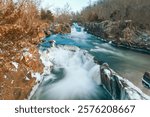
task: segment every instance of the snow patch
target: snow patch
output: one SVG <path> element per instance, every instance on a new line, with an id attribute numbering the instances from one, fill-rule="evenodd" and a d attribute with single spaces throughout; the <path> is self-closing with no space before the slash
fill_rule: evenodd
<path id="1" fill-rule="evenodd" d="M 111 83 L 112 83 L 111 80 L 114 80 L 114 76 L 117 81 L 115 82 L 119 85 L 121 92 L 120 90 L 121 95 L 120 99 L 125 100 L 130 100 L 128 99 L 133 100 L 141 100 L 150 99 L 150 97 L 142 92 L 142 91 L 131 82 L 128 80 L 120 76 L 115 72 L 111 69 L 104 68 L 104 74 L 107 75 L 108 79 L 109 77 L 109 82 L 108 80 L 109 83 L 105 84 L 104 84 L 107 88 L 107 84 L 108 85 L 111 84 L 111 85 L 112 87 L 113 85 Z M 106 88 L 111 95 L 112 93 L 112 97 L 115 91 L 116 92 L 116 89 L 112 89 L 108 88 L 108 89 Z M 114 96 L 113 99 L 115 99 Z M 116 95 L 118 94 L 114 94 Z"/>
<path id="2" fill-rule="evenodd" d="M 131 94 L 131 97 L 133 99 L 139 99 L 139 94 L 140 94 L 147 99 L 150 99 L 150 96 L 149 96 L 145 94 L 137 87 L 131 82 L 129 80 L 125 79 L 123 79 L 129 86 L 127 92 L 128 90 L 129 93 L 130 95 Z M 132 93 L 132 94 L 131 93 L 132 92 L 129 92 L 131 90 L 129 89 L 132 89 L 133 91 L 133 89 L 137 91 L 137 92 Z M 140 97 L 140 99 L 141 99 L 141 98 Z"/>
<path id="3" fill-rule="evenodd" d="M 42 77 L 41 77 L 40 73 L 36 72 L 37 73 L 31 73 L 32 77 L 35 77 L 36 79 L 36 81 L 41 81 Z"/>
<path id="4" fill-rule="evenodd" d="M 30 53 L 29 52 L 29 48 L 24 48 L 23 51 L 23 56 L 29 56 L 31 59 L 33 55 Z"/>
<path id="5" fill-rule="evenodd" d="M 107 74 L 107 76 L 111 76 L 111 71 L 107 69 L 104 69 L 105 74 Z"/>
<path id="6" fill-rule="evenodd" d="M 17 62 L 12 62 L 12 63 L 15 67 L 17 71 L 19 64 Z"/>
<path id="7" fill-rule="evenodd" d="M 25 52 L 29 51 L 29 48 L 24 48 L 23 51 Z"/>
<path id="8" fill-rule="evenodd" d="M 29 81 L 30 79 L 26 76 L 25 80 Z"/>
<path id="9" fill-rule="evenodd" d="M 123 78 L 116 74 L 118 79 L 121 81 L 119 82 L 123 81 L 129 86 L 125 88 L 127 89 L 125 89 L 126 91 L 129 95 L 130 99 L 132 99 L 135 100 L 133 99 L 140 100 L 141 100 L 141 97 L 143 97 L 147 99 L 150 99 L 150 96 L 149 96 L 144 93 L 137 87 L 131 82 L 128 80 L 124 78 Z M 113 73 L 114 73 L 114 72 L 113 71 Z M 122 87 L 123 87 L 123 86 L 122 85 Z"/>
<path id="10" fill-rule="evenodd" d="M 37 90 L 43 79 L 43 75 L 39 75 L 41 74 L 37 72 L 35 73 L 31 73 L 32 77 L 35 77 L 36 79 L 36 83 L 37 81 L 36 86 L 35 84 L 32 88 L 32 90 L 28 96 L 27 100 L 28 99 L 29 101 Z M 26 81 L 27 80 L 30 78 L 26 77 Z"/>
<path id="11" fill-rule="evenodd" d="M 23 55 L 24 56 L 30 56 L 28 57 L 32 58 L 32 54 L 28 52 L 24 52 Z"/>

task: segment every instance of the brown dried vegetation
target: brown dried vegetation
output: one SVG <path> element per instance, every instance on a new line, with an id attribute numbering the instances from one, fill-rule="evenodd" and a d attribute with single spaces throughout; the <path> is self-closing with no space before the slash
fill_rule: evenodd
<path id="1" fill-rule="evenodd" d="M 106 20 L 111 20 L 115 21 L 120 20 L 132 20 L 136 26 L 140 28 L 141 29 L 150 29 L 150 21 L 149 23 L 150 16 L 150 12 L 149 14 L 150 8 L 150 1 L 148 0 L 99 0 L 93 4 L 91 4 L 87 7 L 82 10 L 80 14 L 80 19 L 79 17 L 79 13 L 77 16 L 78 20 L 84 22 L 91 22 L 96 21 L 100 22 Z M 75 20 L 77 20 L 76 18 Z"/>
<path id="2" fill-rule="evenodd" d="M 39 42 L 41 38 L 45 36 L 43 30 L 43 29 L 48 28 L 49 25 L 43 20 L 41 20 L 40 11 L 38 10 L 38 6 L 37 6 L 39 2 L 38 0 L 14 0 L 4 0 L 0 0 L 0 99 L 26 99 L 35 84 L 36 79 L 30 74 L 37 72 L 42 73 L 43 69 L 43 64 L 41 63 L 37 47 L 36 46 Z M 16 66 L 12 63 L 14 63 L 18 64 L 18 68 L 16 68 Z"/>

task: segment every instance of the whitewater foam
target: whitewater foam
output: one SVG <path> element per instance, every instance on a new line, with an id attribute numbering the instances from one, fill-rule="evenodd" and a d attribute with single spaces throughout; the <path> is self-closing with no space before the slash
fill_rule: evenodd
<path id="1" fill-rule="evenodd" d="M 41 52 L 41 57 L 45 59 L 42 59 L 42 60 L 45 66 L 49 65 L 51 62 L 54 66 L 52 71 L 49 75 L 44 78 L 43 82 L 38 89 L 32 98 L 33 99 L 105 99 L 107 98 L 106 94 L 102 91 L 99 85 L 100 84 L 101 84 L 99 72 L 100 70 L 100 66 L 95 63 L 94 62 L 93 57 L 86 52 L 79 49 L 75 47 L 73 51 L 73 47 L 63 46 L 62 47 L 54 48 L 47 49 L 46 52 Z M 71 48 L 70 50 L 68 49 Z M 47 56 L 46 58 L 44 57 Z"/>

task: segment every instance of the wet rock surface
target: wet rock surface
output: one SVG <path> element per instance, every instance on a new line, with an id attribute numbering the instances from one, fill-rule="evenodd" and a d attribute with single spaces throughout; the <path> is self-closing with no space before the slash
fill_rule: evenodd
<path id="1" fill-rule="evenodd" d="M 108 65 L 107 67 L 105 64 L 101 65 L 101 71 L 100 69 L 101 79 L 102 85 L 103 85 L 113 98 L 113 99 L 122 100 L 141 100 L 150 99 L 150 97 L 146 95 L 139 89 L 135 86 L 129 81 L 126 79 L 121 77 L 111 69 L 110 69 Z"/>
<path id="2" fill-rule="evenodd" d="M 89 55 L 87 51 L 83 51 L 84 56 L 86 56 L 90 61 L 91 59 L 93 60 L 93 64 L 99 64 L 100 69 L 98 71 L 99 76 L 92 79 L 99 85 L 103 85 L 104 87 L 113 99 L 118 100 L 145 100 L 150 99 L 150 97 L 145 94 L 138 88 L 125 78 L 121 77 L 115 72 L 111 69 L 107 63 L 102 63 L 95 60 L 93 56 Z M 72 51 L 70 52 L 75 52 L 80 50 L 81 49 L 75 46 L 60 45 L 53 49 L 59 48 L 59 49 L 61 48 L 65 50 Z M 43 59 L 46 60 L 51 60 L 45 58 L 45 54 L 47 57 L 47 52 L 46 50 L 44 55 L 43 53 Z M 46 69 L 52 65 L 52 63 L 46 63 L 47 67 L 45 67 Z M 57 64 L 53 61 L 54 62 L 53 65 Z M 41 93 L 36 93 L 39 94 L 41 95 Z M 49 74 L 51 73 L 46 73 Z M 49 87 L 48 89 L 50 89 Z M 32 99 L 34 99 L 33 97 Z M 45 87 L 45 84 L 44 85 Z"/>
<path id="3" fill-rule="evenodd" d="M 107 41 L 111 41 L 114 46 L 117 46 L 129 48 L 137 50 L 146 51 L 144 52 L 150 53 L 150 36 L 148 32 L 149 31 L 143 31 L 139 30 L 133 25 L 132 20 L 117 21 L 113 21 L 107 20 L 99 23 L 91 22 L 93 23 L 85 23 L 84 27 L 87 32 L 99 37 L 104 38 L 106 42 Z"/>
<path id="4" fill-rule="evenodd" d="M 143 74 L 143 80 L 142 78 L 143 85 L 147 87 L 148 88 L 150 88 L 150 72 L 145 72 L 144 76 Z"/>

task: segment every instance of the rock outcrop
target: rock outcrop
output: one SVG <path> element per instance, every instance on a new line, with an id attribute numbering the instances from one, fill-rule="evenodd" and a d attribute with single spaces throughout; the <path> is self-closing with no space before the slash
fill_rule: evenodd
<path id="1" fill-rule="evenodd" d="M 87 32 L 100 37 L 104 39 L 106 41 L 111 41 L 113 45 L 118 46 L 125 47 L 137 50 L 142 50 L 146 52 L 150 53 L 150 35 L 146 32 L 138 30 L 132 23 L 132 20 L 118 21 L 113 21 L 108 20 L 98 23 L 93 22 L 91 23 L 85 23 L 84 27 Z"/>
<path id="2" fill-rule="evenodd" d="M 121 77 L 111 69 L 109 67 L 107 64 L 103 64 L 102 66 L 101 64 L 101 71 L 100 69 L 101 79 L 102 85 L 103 85 L 113 98 L 113 99 L 122 100 L 141 100 L 150 99 L 150 97 L 149 97 L 146 95 L 140 90 L 129 81 L 126 79 Z"/>
<path id="3" fill-rule="evenodd" d="M 70 24 L 52 24 L 50 28 L 50 32 L 54 34 L 59 34 L 57 33 L 63 34 L 70 33 L 71 32 L 71 28 Z"/>
<path id="4" fill-rule="evenodd" d="M 110 68 L 108 64 L 102 62 L 97 60 L 95 60 L 95 58 L 86 51 L 84 50 L 79 50 L 81 49 L 75 46 L 61 45 L 60 45 L 55 48 L 53 48 L 51 49 L 61 48 L 65 50 L 71 51 L 72 52 L 81 51 L 81 53 L 85 58 L 82 60 L 87 59 L 91 62 L 84 62 L 87 63 L 90 65 L 95 64 L 97 64 L 100 69 L 98 69 L 98 74 L 100 75 L 95 74 L 94 77 L 92 77 L 94 81 L 95 81 L 97 85 L 103 85 L 107 92 L 111 95 L 113 99 L 118 100 L 145 100 L 150 99 L 150 97 L 145 94 L 138 88 L 129 81 L 127 79 L 123 78 L 120 76 L 114 71 Z M 47 55 L 48 52 L 50 52 L 50 50 L 43 51 L 41 55 L 42 61 L 48 61 L 46 62 L 45 63 L 45 68 L 44 68 L 46 72 L 45 73 L 47 77 L 50 73 L 50 69 L 55 66 L 54 61 L 50 61 L 48 60 L 53 60 L 55 59 L 50 59 L 50 56 Z M 149 76 L 146 72 L 146 77 Z M 86 66 L 90 67 L 88 65 Z"/>
<path id="5" fill-rule="evenodd" d="M 37 46 L 36 44 L 40 42 L 40 38 L 36 37 L 38 38 L 34 37 L 36 38 L 28 39 L 12 41 L 10 39 L 9 42 L 1 40 L 0 43 L 0 100 L 14 100 L 27 99 L 27 98 L 31 91 L 33 87 L 37 82 L 37 80 L 34 74 L 35 73 L 39 73 L 40 75 L 43 71 L 43 65 L 40 59 L 40 57 Z M 43 35 L 41 31 L 40 37 L 42 35 Z"/>
<path id="6" fill-rule="evenodd" d="M 150 88 L 150 72 L 145 72 L 145 75 L 144 73 L 142 81 L 144 85 L 145 86 L 147 86 L 145 87 Z"/>
<path id="7" fill-rule="evenodd" d="M 47 37 L 51 36 L 53 34 L 64 34 L 71 33 L 71 28 L 70 24 L 58 24 L 52 23 L 49 28 L 48 27 L 45 31 L 44 29 L 44 32 L 46 36 Z"/>
<path id="8" fill-rule="evenodd" d="M 27 99 L 33 88 L 38 82 L 34 74 L 37 73 L 42 74 L 44 67 L 40 58 L 39 51 L 37 47 L 37 45 L 41 42 L 44 37 L 49 36 L 53 33 L 55 34 L 60 33 L 62 34 L 71 32 L 71 28 L 69 24 L 63 24 L 51 25 L 51 29 L 47 23 L 42 23 L 36 30 L 32 31 L 31 32 L 31 36 L 29 32 L 26 35 L 26 31 L 20 26 L 16 25 L 12 25 L 8 26 L 8 25 L 4 26 L 0 26 L 0 100 L 4 99 L 5 100 L 9 99 L 14 100 L 23 99 Z"/>

